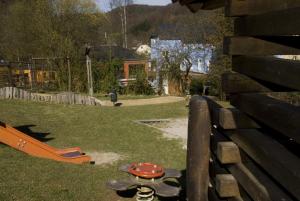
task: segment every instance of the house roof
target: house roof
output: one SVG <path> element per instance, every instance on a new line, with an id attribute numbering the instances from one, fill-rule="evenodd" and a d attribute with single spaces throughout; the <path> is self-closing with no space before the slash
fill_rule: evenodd
<path id="1" fill-rule="evenodd" d="M 103 45 L 101 46 L 97 46 L 92 48 L 91 51 L 90 56 L 98 61 L 106 61 L 110 59 L 110 53 L 112 59 L 114 58 L 118 58 L 124 60 L 137 60 L 141 58 L 138 54 L 136 54 L 134 50 L 128 49 L 119 46 L 115 46 Z"/>

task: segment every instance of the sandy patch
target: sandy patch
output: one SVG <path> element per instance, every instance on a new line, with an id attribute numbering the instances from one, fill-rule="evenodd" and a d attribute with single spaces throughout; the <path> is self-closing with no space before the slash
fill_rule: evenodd
<path id="1" fill-rule="evenodd" d="M 156 127 L 163 132 L 163 136 L 167 138 L 176 139 L 181 139 L 181 140 L 183 144 L 183 149 L 187 149 L 187 138 L 188 124 L 188 120 L 187 118 L 184 118 L 180 119 L 172 119 L 170 122 L 166 123 L 165 122 L 162 126 Z"/>
<path id="2" fill-rule="evenodd" d="M 177 119 L 168 119 L 164 121 L 153 123 L 139 122 L 141 123 L 155 128 L 158 129 L 163 132 L 163 136 L 167 138 L 174 139 L 181 139 L 183 144 L 183 148 L 186 149 L 187 147 L 187 137 L 188 123 L 188 119 L 186 118 L 179 118 Z M 147 120 L 150 122 L 151 122 L 151 120 Z"/>
<path id="3" fill-rule="evenodd" d="M 93 162 L 94 161 L 95 161 L 95 165 L 111 165 L 115 162 L 124 158 L 120 155 L 116 153 L 110 152 L 88 152 L 87 155 L 91 156 Z"/>

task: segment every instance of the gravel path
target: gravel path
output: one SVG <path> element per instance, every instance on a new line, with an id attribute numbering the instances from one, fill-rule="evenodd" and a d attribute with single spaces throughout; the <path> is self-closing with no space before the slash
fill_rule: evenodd
<path id="1" fill-rule="evenodd" d="M 118 101 L 118 103 L 121 103 L 121 106 L 132 106 L 147 105 L 151 105 L 160 104 L 177 102 L 184 101 L 185 99 L 184 97 L 166 96 L 162 97 L 153 98 L 145 99 L 140 99 L 122 100 Z M 102 106 L 112 106 L 114 105 L 110 102 L 112 101 L 102 101 Z"/>

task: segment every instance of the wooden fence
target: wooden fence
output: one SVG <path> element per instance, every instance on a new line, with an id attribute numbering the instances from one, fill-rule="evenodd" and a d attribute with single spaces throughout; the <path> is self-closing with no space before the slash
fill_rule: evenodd
<path id="1" fill-rule="evenodd" d="M 300 91 L 300 62 L 275 58 L 274 55 L 300 55 L 300 0 L 200 0 L 196 1 L 181 0 L 180 3 L 187 4 L 192 11 L 200 9 L 210 9 L 225 6 L 225 12 L 228 17 L 235 17 L 234 28 L 234 36 L 225 38 L 224 43 L 224 52 L 232 56 L 232 72 L 224 74 L 222 80 L 222 87 L 234 108 L 224 108 L 209 98 L 196 96 L 191 99 L 190 105 L 188 139 L 187 182 L 187 196 L 189 201 L 224 200 L 285 201 L 300 200 L 300 107 L 275 98 L 271 94 L 275 92 Z"/>
<path id="2" fill-rule="evenodd" d="M 5 88 L 0 88 L 0 100 L 3 99 L 15 99 L 26 100 L 44 102 L 60 104 L 71 104 L 92 105 L 99 105 L 97 106 L 103 105 L 101 101 L 93 97 L 80 94 L 72 93 L 64 92 L 66 93 L 53 94 L 33 93 L 25 90 L 13 87 L 3 87 Z"/>

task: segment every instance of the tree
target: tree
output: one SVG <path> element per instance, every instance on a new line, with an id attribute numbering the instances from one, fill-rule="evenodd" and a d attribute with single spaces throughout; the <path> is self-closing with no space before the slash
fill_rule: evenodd
<path id="1" fill-rule="evenodd" d="M 153 39 L 156 40 L 152 42 L 152 54 L 153 58 L 156 58 L 156 63 L 158 75 L 159 91 L 160 92 L 162 88 L 163 80 L 168 80 L 169 83 L 172 83 L 171 86 L 175 87 L 175 91 L 179 91 L 180 95 L 184 95 L 189 93 L 191 78 L 190 73 L 193 67 L 197 71 L 206 73 L 207 71 L 212 52 L 213 47 L 209 45 L 197 44 L 185 44 L 180 40 L 165 40 Z M 201 68 L 198 69 L 199 63 Z"/>
<path id="2" fill-rule="evenodd" d="M 104 19 L 103 14 L 98 10 L 95 0 L 21 0 L 17 1 L 12 1 L 8 4 L 0 4 L 1 6 L 5 6 L 5 13 L 0 13 L 0 43 L 1 41 L 0 51 L 3 57 L 11 61 L 25 60 L 27 61 L 33 57 L 58 58 L 62 59 L 51 60 L 50 64 L 56 67 L 59 74 L 59 85 L 61 90 L 65 90 L 67 85 L 67 63 L 65 58 L 70 58 L 73 77 L 73 85 L 75 90 L 84 90 L 85 73 L 82 61 L 84 54 L 83 48 L 86 43 L 95 44 L 99 43 L 103 41 L 102 32 L 101 28 L 104 23 Z"/>
<path id="3" fill-rule="evenodd" d="M 121 32 L 123 36 L 123 47 L 126 48 L 128 47 L 127 30 L 127 6 L 133 4 L 133 0 L 110 0 L 110 6 L 111 10 L 116 9 L 117 9 L 121 20 Z"/>

